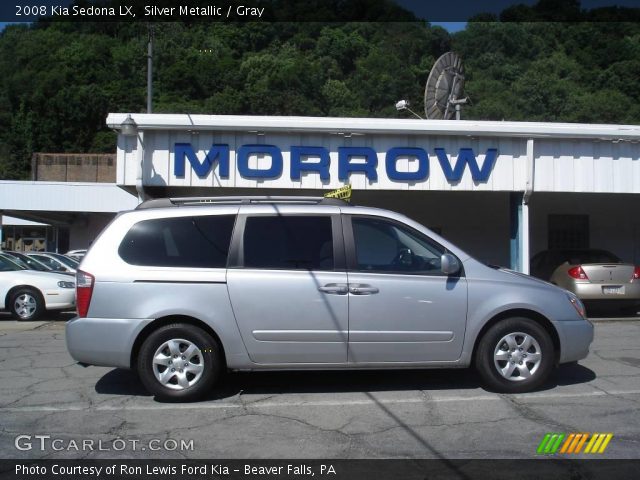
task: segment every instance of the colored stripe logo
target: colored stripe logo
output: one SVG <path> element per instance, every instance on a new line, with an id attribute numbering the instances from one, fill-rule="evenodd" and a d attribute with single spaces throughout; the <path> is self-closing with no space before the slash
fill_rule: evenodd
<path id="1" fill-rule="evenodd" d="M 590 454 L 603 454 L 609 443 L 613 437 L 613 433 L 572 433 L 568 434 L 560 433 L 547 433 L 543 438 L 537 449 L 537 454 L 550 455 L 558 453 L 561 454 L 577 454 L 581 453 Z"/>

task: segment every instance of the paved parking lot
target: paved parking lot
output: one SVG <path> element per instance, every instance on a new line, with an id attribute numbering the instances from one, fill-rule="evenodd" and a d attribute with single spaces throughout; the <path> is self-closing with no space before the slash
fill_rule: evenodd
<path id="1" fill-rule="evenodd" d="M 483 391 L 472 371 L 459 370 L 348 372 L 244 373 L 228 374 L 222 387 L 211 394 L 208 400 L 192 404 L 158 403 L 143 390 L 131 372 L 109 368 L 77 366 L 66 352 L 64 340 L 64 314 L 52 322 L 17 323 L 0 313 L 0 380 L 3 386 L 0 401 L 0 457 L 6 458 L 393 458 L 531 458 L 546 432 L 610 432 L 615 434 L 602 458 L 640 458 L 640 424 L 637 416 L 640 400 L 640 321 L 604 322 L 596 324 L 596 339 L 589 357 L 578 365 L 562 367 L 543 390 L 530 394 L 502 395 Z"/>

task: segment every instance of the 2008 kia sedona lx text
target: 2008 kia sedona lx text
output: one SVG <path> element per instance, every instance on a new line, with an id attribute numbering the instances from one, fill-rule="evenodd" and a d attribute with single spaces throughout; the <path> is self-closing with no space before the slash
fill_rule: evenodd
<path id="1" fill-rule="evenodd" d="M 136 369 L 146 388 L 160 399 L 196 400 L 208 392 L 224 370 L 287 369 L 451 368 L 475 366 L 488 388 L 503 392 L 527 392 L 541 385 L 556 365 L 585 358 L 593 338 L 593 326 L 586 318 L 582 303 L 575 295 L 550 284 L 516 272 L 486 266 L 421 225 L 395 212 L 354 206 L 340 200 L 309 197 L 222 197 L 150 200 L 114 219 L 84 257 L 77 273 L 77 316 L 66 325 L 67 350 L 80 363 Z"/>

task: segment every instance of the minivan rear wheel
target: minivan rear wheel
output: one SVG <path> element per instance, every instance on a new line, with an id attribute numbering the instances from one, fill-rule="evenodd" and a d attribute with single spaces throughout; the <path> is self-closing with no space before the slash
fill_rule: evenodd
<path id="1" fill-rule="evenodd" d="M 206 395 L 219 378 L 221 369 L 220 350 L 216 341 L 206 332 L 200 328 L 189 324 L 170 324 L 153 331 L 142 345 L 137 360 L 137 370 L 144 387 L 160 400 L 194 401 Z"/>
<path id="2" fill-rule="evenodd" d="M 535 321 L 527 318 L 514 317 L 501 321 L 489 328 L 480 341 L 476 354 L 475 364 L 486 385 L 492 390 L 505 393 L 518 393 L 531 391 L 544 383 L 553 369 L 555 358 L 554 346 L 551 338 L 547 331 Z"/>

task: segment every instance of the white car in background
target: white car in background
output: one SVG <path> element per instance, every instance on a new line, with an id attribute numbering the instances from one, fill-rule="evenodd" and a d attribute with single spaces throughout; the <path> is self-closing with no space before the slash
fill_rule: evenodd
<path id="1" fill-rule="evenodd" d="M 67 275 L 48 272 L 40 272 L 21 269 L 18 265 L 0 256 L 0 297 L 3 301 L 0 308 L 10 311 L 13 317 L 19 320 L 35 320 L 48 310 L 67 310 L 75 308 L 75 282 Z"/>

